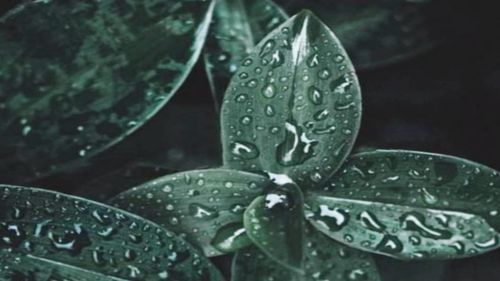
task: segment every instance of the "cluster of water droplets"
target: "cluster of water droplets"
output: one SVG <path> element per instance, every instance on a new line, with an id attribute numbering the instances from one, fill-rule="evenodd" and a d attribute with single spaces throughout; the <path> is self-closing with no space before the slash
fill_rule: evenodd
<path id="1" fill-rule="evenodd" d="M 153 181 L 119 195 L 112 201 L 114 205 L 142 216 L 158 223 L 184 237 L 189 241 L 203 248 L 206 255 L 211 256 L 218 255 L 248 244 L 249 242 L 243 229 L 243 213 L 254 198 L 260 195 L 265 187 L 271 184 L 265 177 L 234 171 L 213 169 L 208 170 L 188 172 L 171 175 Z"/>
<path id="2" fill-rule="evenodd" d="M 301 274 L 285 269 L 270 259 L 262 252 L 254 248 L 250 248 L 239 252 L 234 263 L 237 280 L 245 281 L 250 280 L 319 280 L 377 281 L 380 280 L 377 271 L 374 261 L 371 259 L 371 255 L 342 245 L 332 240 L 320 233 L 310 227 L 306 227 L 306 232 L 304 253 L 303 274 Z"/>
<path id="3" fill-rule="evenodd" d="M 360 98 L 356 77 L 351 64 L 344 51 L 328 29 L 314 18 L 301 16 L 280 27 L 260 43 L 256 52 L 243 61 L 239 70 L 229 87 L 223 110 L 223 125 L 225 130 L 226 160 L 251 170 L 267 170 L 273 172 L 285 172 L 294 176 L 297 182 L 307 181 L 320 182 L 335 170 L 348 151 L 356 135 L 360 117 Z"/>
<path id="4" fill-rule="evenodd" d="M 18 272 L 24 272 L 37 280 L 50 272 L 69 272 L 79 268 L 84 272 L 128 280 L 166 280 L 173 278 L 196 280 L 208 280 L 215 276 L 204 258 L 199 255 L 187 244 L 162 228 L 133 216 L 101 205 L 51 192 L 8 186 L 0 186 L 1 209 L 0 220 L 0 260 L 2 260 L 0 279 L 10 280 Z M 27 265 L 31 263 L 44 265 L 34 270 Z"/>
<path id="5" fill-rule="evenodd" d="M 307 215 L 308 219 L 321 230 L 337 240 L 358 248 L 406 259 L 439 258 L 451 258 L 471 256 L 492 250 L 500 246 L 498 210 L 495 200 L 500 194 L 500 178 L 497 172 L 486 167 L 456 158 L 428 154 L 408 152 L 374 152 L 359 155 L 353 158 L 330 184 L 323 187 L 322 192 L 312 199 Z"/>

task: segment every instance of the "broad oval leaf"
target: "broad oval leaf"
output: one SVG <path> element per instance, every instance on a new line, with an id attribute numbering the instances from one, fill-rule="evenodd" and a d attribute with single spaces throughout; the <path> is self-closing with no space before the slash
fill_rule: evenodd
<path id="1" fill-rule="evenodd" d="M 189 242 L 202 248 L 206 256 L 215 256 L 234 251 L 251 243 L 247 236 L 243 226 L 243 215 L 247 207 L 253 199 L 264 193 L 267 188 L 273 186 L 272 182 L 263 176 L 237 171 L 218 169 L 211 169 L 179 173 L 159 178 L 120 194 L 111 200 L 112 204 L 153 221 L 179 234 L 184 235 Z"/>
<path id="2" fill-rule="evenodd" d="M 256 245 L 265 253 L 274 260 L 285 267 L 295 271 L 302 272 L 303 268 L 303 237 L 304 233 L 303 218 L 303 196 L 298 186 L 292 183 L 275 187 L 264 196 L 257 197 L 250 205 L 244 213 L 244 225 L 248 235 L 255 245 Z"/>
<path id="3" fill-rule="evenodd" d="M 170 232 L 147 220 L 114 208 L 80 198 L 39 189 L 0 185 L 0 280 L 81 280 L 85 281 L 104 280 L 116 281 L 127 280 L 183 280 L 188 281 L 223 280 L 216 268 L 190 245 Z"/>
<path id="4" fill-rule="evenodd" d="M 498 248 L 500 244 L 500 210 L 497 202 L 500 197 L 500 177 L 498 172 L 484 166 L 462 159 L 454 157 L 420 152 L 380 150 L 353 156 L 322 190 L 311 194 L 307 200 L 306 217 L 321 231 L 335 239 L 354 247 L 402 259 L 438 259 L 459 258 L 477 255 Z"/>
<path id="5" fill-rule="evenodd" d="M 305 11 L 293 17 L 266 37 L 243 62 L 237 74 L 233 78 L 224 98 L 222 121 L 224 160 L 226 166 L 240 170 L 259 171 L 263 170 L 276 174 L 286 174 L 302 187 L 324 181 L 328 177 L 338 168 L 350 151 L 358 131 L 361 114 L 361 102 L 360 89 L 352 64 L 334 34 L 310 12 Z"/>
<path id="6" fill-rule="evenodd" d="M 213 8 L 212 1 L 197 0 L 129 1 L 107 0 L 71 1 L 27 1 L 0 19 L 0 116 L 3 120 L 0 126 L 0 168 L 9 169 L 9 174 L 2 175 L 3 181 L 37 176 L 68 167 L 96 154 L 117 143 L 142 125 L 158 111 L 172 96 L 184 81 L 199 56 L 208 28 Z"/>
<path id="7" fill-rule="evenodd" d="M 306 242 L 304 251 L 305 255 L 303 275 L 289 270 L 281 266 L 269 258 L 262 252 L 255 247 L 250 247 L 237 253 L 233 260 L 232 281 L 246 281 L 263 280 L 284 281 L 337 280 L 366 281 L 379 281 L 380 279 L 375 263 L 370 254 L 345 246 L 325 236 L 311 227 L 308 227 L 305 238 Z"/>
<path id="8" fill-rule="evenodd" d="M 231 78 L 236 72 L 244 58 L 249 55 L 253 47 L 270 32 L 285 21 L 288 17 L 284 11 L 271 0 L 218 0 L 215 7 L 213 20 L 208 35 L 204 53 L 205 65 L 216 103 L 218 104 L 222 101 L 223 95 Z"/>

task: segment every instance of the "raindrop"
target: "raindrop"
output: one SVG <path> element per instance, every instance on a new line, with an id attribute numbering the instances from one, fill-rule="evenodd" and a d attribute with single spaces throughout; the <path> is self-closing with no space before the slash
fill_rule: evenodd
<path id="1" fill-rule="evenodd" d="M 314 140 L 309 139 L 305 133 L 302 128 L 301 128 L 292 121 L 290 121 L 285 124 L 286 133 L 285 136 L 285 140 L 278 146 L 277 151 L 277 159 L 279 163 L 283 166 L 295 166 L 303 163 L 307 160 L 314 156 L 314 147 L 318 142 Z"/>
<path id="2" fill-rule="evenodd" d="M 271 83 L 272 84 L 268 84 L 262 89 L 262 93 L 264 97 L 269 98 L 274 98 L 274 95 L 275 97 L 277 90 L 276 92 L 276 87 L 275 85 Z"/>
<path id="3" fill-rule="evenodd" d="M 224 226 L 219 229 L 212 240 L 211 245 L 218 250 L 224 253 L 235 251 L 233 250 L 242 246 L 250 244 L 250 241 L 246 233 L 244 226 L 240 223 L 233 223 Z"/>
<path id="4" fill-rule="evenodd" d="M 350 88 L 352 85 L 352 83 L 349 78 L 345 75 L 337 79 L 336 79 L 331 83 L 330 88 L 335 94 L 343 94 L 347 92 Z"/>
<path id="5" fill-rule="evenodd" d="M 258 157 L 260 153 L 256 146 L 253 144 L 248 142 L 240 141 L 235 141 L 230 144 L 230 150 L 233 155 L 238 157 L 239 158 L 247 160 L 254 159 Z"/>
<path id="6" fill-rule="evenodd" d="M 315 105 L 321 105 L 323 102 L 323 96 L 324 96 L 321 90 L 314 86 L 311 86 L 308 91 L 308 97 L 311 102 Z"/>
<path id="7" fill-rule="evenodd" d="M 217 218 L 219 214 L 218 211 L 212 208 L 197 203 L 193 203 L 189 205 L 189 214 L 195 218 L 202 219 L 212 219 Z"/>

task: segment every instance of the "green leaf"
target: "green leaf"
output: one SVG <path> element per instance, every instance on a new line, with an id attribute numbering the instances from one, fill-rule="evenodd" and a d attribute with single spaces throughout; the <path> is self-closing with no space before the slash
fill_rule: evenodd
<path id="1" fill-rule="evenodd" d="M 303 253 L 303 196 L 298 186 L 292 183 L 290 183 L 276 187 L 264 196 L 260 196 L 255 199 L 247 209 L 244 214 L 244 225 L 248 235 L 253 242 L 266 254 L 280 264 L 292 270 L 302 271 Z"/>
<path id="2" fill-rule="evenodd" d="M 305 237 L 306 241 L 304 268 L 305 274 L 299 274 L 284 268 L 270 259 L 262 252 L 258 248 L 252 247 L 239 251 L 234 258 L 233 263 L 232 281 L 247 281 L 262 280 L 285 281 L 335 280 L 370 281 L 379 281 L 380 279 L 376 266 L 370 254 L 359 251 L 342 245 L 328 238 L 319 232 L 309 227 Z"/>
<path id="3" fill-rule="evenodd" d="M 218 104 L 222 101 L 223 95 L 231 78 L 237 70 L 243 60 L 260 40 L 288 18 L 282 9 L 270 0 L 218 0 L 214 12 L 214 18 L 208 36 L 204 56 L 206 69 L 215 99 Z"/>
<path id="4" fill-rule="evenodd" d="M 179 173 L 156 179 L 121 194 L 111 200 L 112 204 L 153 221 L 179 234 L 184 235 L 189 242 L 202 248 L 206 256 L 215 256 L 234 251 L 251 243 L 247 236 L 243 227 L 243 215 L 247 206 L 257 197 L 264 193 L 266 189 L 274 185 L 267 178 L 258 175 L 236 171 L 219 169 L 211 169 Z"/>
<path id="5" fill-rule="evenodd" d="M 412 1 L 373 1 L 366 0 L 356 1 L 335 1 L 323 0 L 311 1 L 307 0 L 283 1 L 276 0 L 288 11 L 293 12 L 307 8 L 316 13 L 333 30 L 347 50 L 357 69 L 363 69 L 379 67 L 412 58 L 429 50 L 443 41 L 444 37 L 449 36 L 449 23 L 444 23 L 435 19 L 441 19 L 450 12 L 433 3 L 424 3 L 420 0 Z"/>
<path id="6" fill-rule="evenodd" d="M 479 164 L 455 157 L 420 152 L 380 150 L 353 156 L 340 171 L 323 189 L 311 194 L 307 199 L 306 217 L 321 231 L 333 238 L 353 247 L 402 259 L 439 259 L 460 258 L 477 255 L 498 248 L 500 244 L 500 218 L 498 200 L 500 196 L 500 177 L 498 172 Z"/>
<path id="7" fill-rule="evenodd" d="M 0 185 L 0 280 L 80 280 L 84 281 L 105 280 L 115 281 L 128 280 L 204 280 L 222 280 L 221 276 L 214 266 L 191 246 L 170 232 L 147 220 L 114 208 L 80 198 L 38 189 Z"/>
<path id="8" fill-rule="evenodd" d="M 331 31 L 313 15 L 309 11 L 305 11 L 293 17 L 266 37 L 243 62 L 241 68 L 232 80 L 225 97 L 222 113 L 222 134 L 225 165 L 235 169 L 254 171 L 262 170 L 276 174 L 286 174 L 301 186 L 318 183 L 326 179 L 338 168 L 350 151 L 358 131 L 361 114 L 361 99 L 359 86 L 351 63 L 340 43 Z"/>
<path id="9" fill-rule="evenodd" d="M 2 175 L 3 181 L 38 176 L 71 167 L 117 143 L 141 126 L 166 104 L 184 81 L 198 58 L 205 39 L 214 6 L 211 1 L 197 0 L 174 1 L 170 0 L 140 2 L 111 0 L 97 1 L 71 1 L 30 1 L 16 8 L 0 19 L 0 102 L 1 132 L 0 147 L 0 170 L 10 169 L 9 175 Z"/>

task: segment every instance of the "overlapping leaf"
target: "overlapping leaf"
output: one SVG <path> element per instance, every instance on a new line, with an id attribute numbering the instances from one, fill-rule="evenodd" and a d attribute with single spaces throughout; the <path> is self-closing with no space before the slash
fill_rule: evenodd
<path id="1" fill-rule="evenodd" d="M 185 79 L 199 55 L 207 32 L 213 8 L 213 2 L 204 0 L 128 1 L 106 0 L 72 1 L 30 1 L 16 8 L 0 19 L 0 118 L 0 168 L 9 170 L 9 174 L 1 175 L 4 181 L 35 176 L 70 166 L 61 163 L 79 163 L 79 159 L 94 155 L 119 141 L 139 127 L 157 112 L 174 94 Z"/>
<path id="2" fill-rule="evenodd" d="M 205 49 L 205 61 L 207 73 L 210 81 L 213 93 L 217 103 L 222 101 L 223 95 L 231 78 L 239 67 L 242 61 L 250 52 L 255 45 L 270 32 L 279 25 L 285 21 L 288 17 L 275 3 L 270 0 L 218 0 L 214 12 L 214 19 L 209 32 Z"/>
<path id="3" fill-rule="evenodd" d="M 257 46 L 252 54 L 242 62 L 240 69 L 234 77 L 226 93 L 222 113 L 223 146 L 225 166 L 236 169 L 254 171 L 265 171 L 277 174 L 286 174 L 303 188 L 323 181 L 335 171 L 350 151 L 358 130 L 361 114 L 361 100 L 359 86 L 351 63 L 345 52 L 336 38 L 327 27 L 308 11 L 304 11 L 286 22 L 270 34 Z"/>
<path id="4" fill-rule="evenodd" d="M 187 240 L 202 248 L 207 256 L 214 256 L 234 251 L 251 243 L 243 227 L 243 215 L 247 206 L 257 197 L 264 194 L 265 190 L 273 185 L 268 179 L 262 176 L 236 171 L 217 169 L 185 172 L 167 176 L 152 181 L 123 193 L 112 199 L 111 203 L 121 208 L 140 215 L 170 229 L 179 234 L 185 235 Z"/>
<path id="5" fill-rule="evenodd" d="M 354 247 L 402 259 L 438 259 L 467 257 L 493 250 L 500 246 L 500 219 L 498 200 L 500 196 L 500 176 L 497 172 L 485 166 L 455 157 L 410 151 L 385 151 L 384 150 L 359 154 L 351 158 L 334 178 L 306 200 L 308 207 L 306 211 L 307 217 L 318 229 L 337 240 Z"/>
<path id="6" fill-rule="evenodd" d="M 178 280 L 189 281 L 222 280 L 221 276 L 215 268 L 190 245 L 170 232 L 144 219 L 117 209 L 83 199 L 37 189 L 1 185 L 0 190 L 0 280 L 81 280 L 85 281 L 104 280 L 116 281 L 123 280 Z"/>
<path id="7" fill-rule="evenodd" d="M 284 281 L 337 280 L 351 280 L 376 281 L 380 280 L 375 264 L 371 257 L 371 255 L 342 245 L 330 239 L 308 226 L 306 234 L 304 251 L 305 255 L 303 274 L 298 273 L 284 268 L 267 257 L 265 254 L 254 247 L 247 248 L 237 253 L 233 261 L 232 281 L 244 281 L 263 280 Z"/>
<path id="8" fill-rule="evenodd" d="M 295 271 L 302 272 L 304 252 L 303 254 L 304 243 L 303 238 L 304 233 L 303 218 L 303 196 L 298 186 L 291 183 L 274 188 L 265 195 L 257 197 L 247 209 L 244 215 L 244 225 L 248 235 L 255 245 L 270 257 L 283 266 Z"/>

